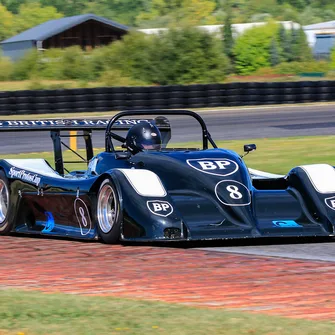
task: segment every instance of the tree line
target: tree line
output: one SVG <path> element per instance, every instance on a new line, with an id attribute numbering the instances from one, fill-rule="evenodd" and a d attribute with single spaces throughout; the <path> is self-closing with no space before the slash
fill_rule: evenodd
<path id="1" fill-rule="evenodd" d="M 77 80 L 83 83 L 94 82 L 109 86 L 156 85 L 206 83 L 224 82 L 227 76 L 234 74 L 240 75 L 261 74 L 291 74 L 296 75 L 302 72 L 328 72 L 330 68 L 330 62 L 316 62 L 307 43 L 305 34 L 302 29 L 287 29 L 274 21 L 270 21 L 264 26 L 251 28 L 237 38 L 233 38 L 232 31 L 226 23 L 220 35 L 209 33 L 195 27 L 172 28 L 157 35 L 148 35 L 134 31 L 124 36 L 124 38 L 109 45 L 86 52 L 77 47 L 47 50 L 42 53 L 35 50 L 28 53 L 14 65 L 8 59 L 0 58 L 0 80 L 54 79 L 69 80 Z"/>
<path id="2" fill-rule="evenodd" d="M 335 2 L 331 0 L 0 0 L 0 41 L 46 21 L 66 16 L 71 16 L 86 13 L 93 13 L 132 27 L 150 28 L 161 27 L 172 27 L 178 25 L 189 24 L 193 25 L 216 24 L 224 23 L 228 16 L 232 23 L 238 23 L 260 21 L 271 19 L 279 21 L 287 20 L 306 25 L 324 21 L 333 20 L 335 16 Z"/>

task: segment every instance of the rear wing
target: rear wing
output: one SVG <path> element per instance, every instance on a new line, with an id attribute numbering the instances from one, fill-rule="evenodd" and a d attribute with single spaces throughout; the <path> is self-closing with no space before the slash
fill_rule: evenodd
<path id="1" fill-rule="evenodd" d="M 84 162 L 88 163 L 93 156 L 92 131 L 95 130 L 105 130 L 111 119 L 47 119 L 45 120 L 0 120 L 0 132 L 25 131 L 50 131 L 50 134 L 53 141 L 54 151 L 55 170 L 60 174 L 64 174 L 64 163 L 78 163 L 78 161 L 63 161 L 62 147 L 64 146 L 78 156 Z M 170 124 L 167 118 L 161 116 L 154 119 L 119 119 L 113 125 L 112 130 L 119 131 L 128 131 L 132 126 L 141 122 L 151 122 L 156 124 L 162 135 L 162 143 L 165 147 L 171 137 L 171 131 Z M 79 153 L 74 150 L 61 140 L 63 138 L 70 138 L 73 137 L 83 137 L 85 142 L 86 150 L 86 158 L 82 157 Z M 82 131 L 82 133 L 78 135 L 77 131 Z M 76 131 L 73 133 L 68 131 Z M 65 134 L 62 132 L 68 132 Z"/>
<path id="2" fill-rule="evenodd" d="M 13 131 L 35 131 L 72 130 L 105 130 L 110 120 L 111 119 L 78 119 L 51 119 L 47 120 L 0 120 L 0 132 Z M 121 130 L 125 131 L 129 129 L 134 125 L 141 122 L 153 122 L 161 129 L 170 129 L 170 125 L 167 119 L 162 117 L 154 119 L 124 119 L 118 120 L 113 125 L 113 130 Z"/>

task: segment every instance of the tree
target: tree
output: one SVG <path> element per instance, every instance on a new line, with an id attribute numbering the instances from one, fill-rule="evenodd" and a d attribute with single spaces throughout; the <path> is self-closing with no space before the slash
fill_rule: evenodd
<path id="1" fill-rule="evenodd" d="M 122 75 L 136 80 L 163 85 L 172 84 L 184 84 L 217 82 L 222 81 L 225 77 L 228 63 L 217 38 L 207 33 L 196 28 L 177 28 L 161 34 L 150 36 L 138 33 L 131 33 L 125 36 L 123 41 L 119 41 L 112 44 L 106 48 L 104 57 L 106 70 L 117 70 L 122 72 Z"/>
<path id="2" fill-rule="evenodd" d="M 270 53 L 270 58 L 271 66 L 275 66 L 279 64 L 280 62 L 280 58 L 278 46 L 277 42 L 275 37 L 273 37 L 271 42 Z"/>
<path id="3" fill-rule="evenodd" d="M 214 1 L 210 0 L 152 0 L 150 9 L 138 15 L 136 23 L 141 26 L 151 27 L 177 26 L 190 25 L 213 24 L 216 22 L 215 16 L 213 15 L 216 5 Z"/>
<path id="4" fill-rule="evenodd" d="M 278 34 L 278 38 L 280 54 L 280 58 L 282 62 L 287 62 L 292 60 L 291 39 L 291 34 L 289 35 L 283 25 L 279 26 Z"/>
<path id="5" fill-rule="evenodd" d="M 17 32 L 23 31 L 40 24 L 53 19 L 57 19 L 63 17 L 62 13 L 58 13 L 55 7 L 49 6 L 45 7 L 41 7 L 40 3 L 36 2 L 33 2 L 29 4 L 24 4 L 20 6 L 19 12 L 15 18 L 15 24 Z"/>
<path id="6" fill-rule="evenodd" d="M 4 6 L 0 4 L 0 41 L 4 40 L 6 38 L 11 36 L 13 32 L 13 16 Z"/>
<path id="7" fill-rule="evenodd" d="M 291 50 L 292 57 L 292 61 L 309 61 L 313 60 L 312 51 L 308 44 L 306 35 L 301 26 L 299 29 L 292 29 L 292 52 Z"/>
<path id="8" fill-rule="evenodd" d="M 19 6 L 22 4 L 22 0 L 1 0 L 0 3 L 1 4 L 7 8 L 7 10 L 15 14 L 17 14 L 18 10 L 19 10 Z"/>
<path id="9" fill-rule="evenodd" d="M 82 13 L 88 1 L 86 0 L 39 0 L 40 4 L 44 7 L 51 6 L 56 7 L 57 11 L 62 13 L 66 16 L 69 16 L 78 15 Z"/>
<path id="10" fill-rule="evenodd" d="M 269 67 L 271 63 L 270 51 L 271 47 L 271 42 L 276 35 L 278 30 L 278 24 L 271 22 L 264 26 L 256 27 L 250 29 L 245 32 L 235 40 L 235 44 L 233 49 L 236 71 L 240 74 L 247 75 L 257 70 L 262 67 Z"/>
<path id="11" fill-rule="evenodd" d="M 233 35 L 232 30 L 232 24 L 231 19 L 232 21 L 232 14 L 231 5 L 228 1 L 228 3 L 226 7 L 226 15 L 224 23 L 223 32 L 223 37 L 224 51 L 227 56 L 231 58 L 232 56 L 232 51 L 234 43 Z"/>

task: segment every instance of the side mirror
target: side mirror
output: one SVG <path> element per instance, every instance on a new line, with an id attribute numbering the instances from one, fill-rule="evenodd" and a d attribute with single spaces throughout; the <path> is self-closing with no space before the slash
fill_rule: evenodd
<path id="1" fill-rule="evenodd" d="M 247 144 L 245 145 L 244 146 L 244 152 L 248 153 L 252 151 L 256 150 L 256 144 Z"/>

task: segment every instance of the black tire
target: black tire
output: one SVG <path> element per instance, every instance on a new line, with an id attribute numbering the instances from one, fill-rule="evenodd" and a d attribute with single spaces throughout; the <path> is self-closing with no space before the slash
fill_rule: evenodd
<path id="1" fill-rule="evenodd" d="M 0 174 L 0 235 L 6 235 L 10 233 L 13 229 L 14 225 L 14 217 L 13 208 L 11 208 L 10 197 L 10 190 L 8 180 L 4 172 L 1 169 Z M 6 212 L 3 206 L 5 205 L 6 204 L 7 208 Z"/>
<path id="2" fill-rule="evenodd" d="M 113 244 L 118 243 L 120 238 L 120 234 L 122 219 L 122 213 L 120 207 L 120 202 L 119 198 L 118 193 L 114 184 L 110 179 L 106 179 L 101 183 L 97 197 L 96 214 L 95 212 L 96 217 L 97 227 L 99 235 L 104 243 Z M 104 215 L 104 208 L 108 210 L 110 206 L 113 207 L 114 205 L 114 217 L 111 209 L 109 210 L 107 215 Z M 111 203 L 109 203 L 111 195 L 113 199 Z M 112 219 L 112 222 L 108 221 Z M 107 197 L 107 201 L 105 200 Z"/>

